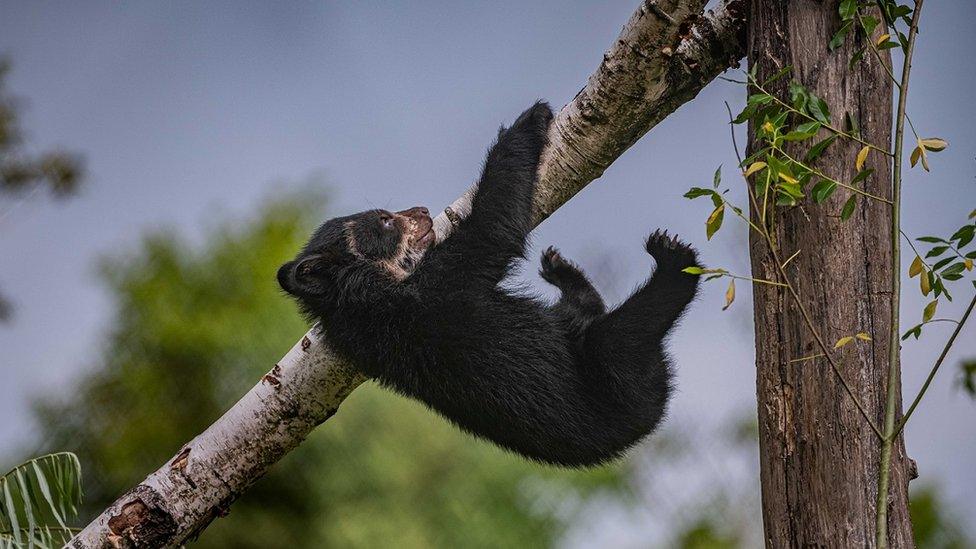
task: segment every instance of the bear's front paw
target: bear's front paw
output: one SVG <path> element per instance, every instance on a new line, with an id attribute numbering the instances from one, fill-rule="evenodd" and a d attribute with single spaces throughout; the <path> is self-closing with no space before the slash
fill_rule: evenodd
<path id="1" fill-rule="evenodd" d="M 653 256 L 659 268 L 671 268 L 682 269 L 693 266 L 699 266 L 696 250 L 689 245 L 681 241 L 675 236 L 668 235 L 667 231 L 658 229 L 649 236 L 646 242 L 646 251 Z"/>

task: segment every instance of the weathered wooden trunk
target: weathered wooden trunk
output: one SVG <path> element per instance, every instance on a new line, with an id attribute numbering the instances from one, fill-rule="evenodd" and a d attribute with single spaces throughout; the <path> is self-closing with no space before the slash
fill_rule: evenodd
<path id="1" fill-rule="evenodd" d="M 881 442 L 859 412 L 824 358 L 791 363 L 795 359 L 821 352 L 794 302 L 783 288 L 755 284 L 754 304 L 763 517 L 767 547 L 874 547 L 877 484 Z M 842 188 L 820 207 L 807 201 L 795 208 L 778 208 L 775 236 L 782 260 L 799 251 L 787 268 L 801 299 L 828 345 L 845 336 L 867 331 L 874 341 L 848 345 L 833 352 L 843 373 L 876 425 L 882 426 L 888 368 L 888 334 L 891 321 L 889 298 L 891 290 L 891 206 L 881 201 L 859 198 L 856 211 L 845 223 L 839 216 L 848 193 Z M 829 103 L 834 127 L 843 128 L 845 112 L 858 122 L 863 139 L 886 150 L 891 140 L 892 110 L 892 83 L 878 59 L 869 53 L 852 68 L 847 67 L 853 51 L 851 42 L 831 53 L 826 45 L 840 24 L 836 1 L 791 0 L 751 0 L 748 43 L 749 67 L 756 67 L 759 82 L 790 64 L 793 77 Z M 894 447 L 890 496 L 889 547 L 913 547 L 907 496 L 910 464 L 900 436 Z M 817 162 L 819 169 L 840 181 L 849 181 L 855 173 L 855 158 L 862 145 L 838 139 Z M 876 171 L 865 183 L 864 191 L 890 199 L 890 162 L 879 152 L 871 152 L 867 165 Z M 753 233 L 750 244 L 754 278 L 778 280 L 776 266 L 762 237 Z M 771 85 L 773 94 L 788 100 L 786 77 Z M 750 148 L 757 146 L 753 138 L 755 128 L 750 128 Z"/>

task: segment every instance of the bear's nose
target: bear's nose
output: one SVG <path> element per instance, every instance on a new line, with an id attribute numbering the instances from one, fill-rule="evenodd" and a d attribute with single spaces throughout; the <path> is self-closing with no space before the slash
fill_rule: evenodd
<path id="1" fill-rule="evenodd" d="M 429 210 L 425 207 L 421 206 L 417 206 L 412 208 L 398 212 L 396 214 L 405 216 L 409 218 L 424 217 L 429 217 Z"/>

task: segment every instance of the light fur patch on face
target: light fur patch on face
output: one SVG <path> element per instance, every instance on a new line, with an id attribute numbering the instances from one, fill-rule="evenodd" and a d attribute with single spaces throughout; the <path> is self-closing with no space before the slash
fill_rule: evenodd
<path id="1" fill-rule="evenodd" d="M 372 262 L 388 273 L 397 281 L 402 281 L 410 275 L 426 251 L 413 248 L 410 244 L 413 232 L 412 226 L 407 230 L 401 230 L 401 237 L 396 251 L 392 257 L 379 260 L 371 260 L 361 253 L 358 247 L 354 231 L 355 221 L 349 221 L 344 226 L 344 233 L 349 251 L 359 259 Z M 407 224 L 415 225 L 414 221 L 406 219 Z"/>

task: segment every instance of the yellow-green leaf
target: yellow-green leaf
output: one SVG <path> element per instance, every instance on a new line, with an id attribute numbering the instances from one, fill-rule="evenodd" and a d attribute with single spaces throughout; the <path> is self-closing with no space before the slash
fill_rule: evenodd
<path id="1" fill-rule="evenodd" d="M 922 294 L 927 296 L 930 293 L 931 289 L 929 278 L 929 273 L 924 270 L 921 274 L 920 281 L 920 287 Z"/>
<path id="2" fill-rule="evenodd" d="M 855 166 L 857 171 L 859 172 L 862 170 L 867 158 L 870 151 L 870 147 L 864 146 L 857 155 L 856 160 Z"/>
<path id="3" fill-rule="evenodd" d="M 890 34 L 885 33 L 885 34 L 880 35 L 876 40 L 874 45 L 879 46 L 882 44 L 890 38 Z"/>
<path id="4" fill-rule="evenodd" d="M 974 267 L 974 263 L 973 259 L 968 258 L 964 260 L 964 265 L 967 271 L 972 271 Z"/>
<path id="5" fill-rule="evenodd" d="M 922 147 L 918 146 L 912 152 L 910 156 L 910 163 L 912 167 L 915 167 L 918 162 L 920 158 L 924 153 Z"/>
<path id="6" fill-rule="evenodd" d="M 768 121 L 761 126 L 761 129 L 769 133 L 772 133 L 775 129 L 773 125 Z"/>
<path id="7" fill-rule="evenodd" d="M 790 175 L 782 172 L 779 172 L 779 177 L 786 182 L 794 185 L 798 184 L 798 180 Z"/>
<path id="8" fill-rule="evenodd" d="M 731 279 L 729 285 L 725 294 L 725 304 L 722 310 L 725 310 L 729 308 L 733 302 L 735 298 L 735 279 Z"/>
<path id="9" fill-rule="evenodd" d="M 933 318 L 937 308 L 938 304 L 938 300 L 933 300 L 924 308 L 923 313 L 923 322 L 928 322 Z"/>
<path id="10" fill-rule="evenodd" d="M 691 266 L 683 269 L 682 268 L 682 272 L 690 274 L 697 275 L 703 274 L 704 270 L 700 267 L 696 266 Z"/>
<path id="11" fill-rule="evenodd" d="M 766 167 L 767 166 L 766 162 L 758 161 L 752 164 L 743 172 L 743 176 L 747 178 L 750 176 Z"/>
<path id="12" fill-rule="evenodd" d="M 724 214 L 725 204 L 723 203 L 716 207 L 706 221 L 706 236 L 708 240 L 718 231 L 722 224 Z"/>
<path id="13" fill-rule="evenodd" d="M 908 272 L 909 276 L 912 277 L 916 276 L 923 271 L 924 264 L 921 258 L 917 254 L 911 265 Z"/>
<path id="14" fill-rule="evenodd" d="M 913 151 L 910 157 L 911 165 L 913 168 L 920 160 L 922 165 L 922 166 L 926 171 L 930 171 L 927 159 L 926 149 L 920 139 L 917 146 Z"/>
<path id="15" fill-rule="evenodd" d="M 940 138 L 926 138 L 919 141 L 920 145 L 929 151 L 935 152 L 939 152 L 945 149 L 949 145 L 946 141 Z"/>
<path id="16" fill-rule="evenodd" d="M 864 332 L 861 332 L 857 334 L 856 333 L 855 337 L 860 340 L 865 341 L 872 341 L 872 339 L 868 334 Z"/>
<path id="17" fill-rule="evenodd" d="M 835 343 L 834 348 L 835 349 L 841 348 L 842 347 L 850 343 L 854 338 L 851 336 L 846 336 L 841 338 Z"/>

